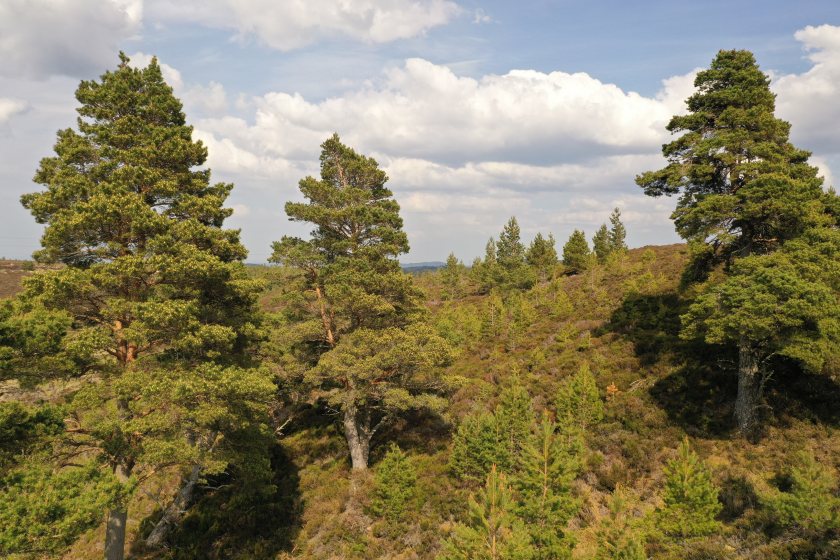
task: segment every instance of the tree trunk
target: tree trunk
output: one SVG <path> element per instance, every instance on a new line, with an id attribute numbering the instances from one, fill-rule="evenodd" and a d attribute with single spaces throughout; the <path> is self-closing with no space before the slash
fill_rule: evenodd
<path id="1" fill-rule="evenodd" d="M 109 510 L 107 517 L 104 556 L 105 560 L 123 560 L 125 544 L 127 515 L 127 505 L 121 504 Z M 126 483 L 130 475 L 129 471 L 121 465 L 117 465 L 114 470 L 117 479 L 122 483 Z"/>
<path id="2" fill-rule="evenodd" d="M 762 381 L 758 354 L 743 337 L 739 344 L 738 391 L 735 406 L 735 414 L 739 432 L 749 440 L 755 436 L 759 423 L 758 415 L 763 383 Z"/>
<path id="3" fill-rule="evenodd" d="M 180 521 L 192 501 L 193 494 L 198 481 L 201 469 L 199 465 L 194 465 L 189 476 L 184 482 L 181 488 L 172 501 L 164 511 L 162 516 L 146 539 L 145 543 L 148 548 L 158 548 L 162 546 L 170 532 Z"/>
<path id="4" fill-rule="evenodd" d="M 113 509 L 108 512 L 108 516 L 106 528 L 106 532 L 105 551 L 104 556 L 105 560 L 123 560 L 124 556 L 125 537 L 126 533 L 127 510 L 124 506 L 117 509 Z"/>
<path id="5" fill-rule="evenodd" d="M 363 471 L 367 469 L 368 463 L 370 440 L 372 435 L 370 425 L 370 417 L 367 412 L 359 411 L 353 403 L 345 406 L 343 423 L 351 457 L 351 463 L 353 471 Z"/>

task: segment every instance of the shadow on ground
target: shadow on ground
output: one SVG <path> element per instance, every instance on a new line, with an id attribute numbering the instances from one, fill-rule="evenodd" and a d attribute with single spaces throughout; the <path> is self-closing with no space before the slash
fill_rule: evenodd
<path id="1" fill-rule="evenodd" d="M 179 526 L 169 538 L 168 549 L 155 556 L 141 556 L 176 560 L 247 558 L 257 560 L 275 559 L 280 552 L 290 551 L 300 527 L 301 500 L 299 486 L 298 469 L 282 445 L 274 444 L 270 451 L 270 474 L 268 479 L 235 468 L 210 478 L 197 492 L 195 500 Z M 157 518 L 153 515 L 147 522 Z"/>
<path id="2" fill-rule="evenodd" d="M 674 291 L 660 294 L 628 296 L 603 328 L 607 332 L 614 332 L 632 342 L 637 357 L 642 365 L 649 367 L 663 362 L 671 365 L 670 374 L 657 380 L 648 393 L 667 414 L 669 420 L 695 436 L 711 438 L 729 437 L 733 429 L 734 402 L 737 391 L 737 352 L 732 348 L 679 339 L 680 315 L 685 312 L 687 303 Z M 766 421 L 783 425 L 793 418 L 840 427 L 840 410 L 835 404 L 840 401 L 840 385 L 827 376 L 804 373 L 799 365 L 791 360 L 777 359 L 770 365 L 774 373 L 767 386 L 764 414 Z"/>

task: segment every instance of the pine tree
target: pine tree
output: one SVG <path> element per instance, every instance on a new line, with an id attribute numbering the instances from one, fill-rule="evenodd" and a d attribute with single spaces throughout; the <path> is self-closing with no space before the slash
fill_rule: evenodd
<path id="1" fill-rule="evenodd" d="M 521 241 L 521 232 L 519 224 L 515 217 L 511 217 L 504 227 L 499 236 L 499 240 L 496 246 L 496 257 L 500 265 L 504 268 L 510 270 L 515 269 L 525 264 L 525 257 L 526 251 L 525 247 Z"/>
<path id="2" fill-rule="evenodd" d="M 607 224 L 602 224 L 593 237 L 592 241 L 593 245 L 593 251 L 597 258 L 599 263 L 605 263 L 611 253 L 610 233 L 606 225 Z"/>
<path id="3" fill-rule="evenodd" d="M 481 336 L 485 341 L 499 336 L 503 333 L 506 319 L 506 311 L 504 303 L 498 293 L 493 292 L 487 299 L 482 310 Z"/>
<path id="4" fill-rule="evenodd" d="M 609 232 L 609 245 L 611 253 L 622 253 L 627 251 L 626 238 L 626 231 L 625 227 L 621 221 L 621 214 L 619 208 L 615 208 L 609 218 L 611 226 Z"/>
<path id="5" fill-rule="evenodd" d="M 450 253 L 447 259 L 446 264 L 441 270 L 440 274 L 442 286 L 442 299 L 450 300 L 460 298 L 462 291 L 461 284 L 462 270 L 463 266 L 454 254 Z"/>
<path id="6" fill-rule="evenodd" d="M 527 251 L 526 256 L 527 263 L 536 271 L 540 282 L 546 282 L 549 278 L 554 268 L 559 262 L 557 253 L 555 247 L 555 240 L 552 234 L 549 234 L 547 238 L 543 237 L 541 233 L 537 233 Z"/>
<path id="7" fill-rule="evenodd" d="M 608 500 L 609 513 L 607 517 L 603 519 L 597 532 L 597 550 L 594 560 L 647 560 L 644 545 L 646 536 L 640 525 L 640 520 L 633 517 L 629 492 L 623 488 L 618 486 Z"/>
<path id="8" fill-rule="evenodd" d="M 584 271 L 589 267 L 591 253 L 584 232 L 579 230 L 575 230 L 563 248 L 563 263 L 571 273 L 579 273 Z"/>
<path id="9" fill-rule="evenodd" d="M 119 69 L 104 74 L 99 81 L 82 81 L 76 93 L 79 106 L 78 130 L 59 130 L 54 156 L 43 159 L 34 179 L 46 189 L 22 196 L 22 203 L 45 228 L 36 260 L 47 263 L 61 263 L 66 266 L 27 277 L 22 299 L 30 305 L 68 314 L 73 323 L 64 345 L 66 352 L 83 360 L 102 382 L 85 385 L 74 397 L 68 421 L 68 439 L 96 450 L 126 490 L 108 516 L 105 547 L 108 560 L 123 558 L 128 490 L 134 487 L 131 477 L 152 471 L 159 465 L 183 464 L 213 472 L 235 453 L 235 437 L 215 446 L 215 439 L 238 431 L 245 424 L 263 422 L 267 402 L 275 390 L 266 371 L 254 369 L 241 379 L 242 368 L 230 373 L 229 367 L 248 364 L 247 348 L 256 338 L 256 296 L 262 285 L 247 278 L 242 260 L 247 253 L 239 241 L 239 232 L 221 227 L 232 210 L 222 207 L 233 185 L 210 182 L 210 170 L 197 168 L 206 163 L 207 149 L 193 140 L 180 104 L 164 80 L 156 59 L 143 69 L 130 68 L 128 58 L 121 54 Z M 213 411 L 200 415 L 191 407 L 196 403 L 212 403 Z M 216 425 L 218 416 L 228 421 Z"/>
<path id="10" fill-rule="evenodd" d="M 393 523 L 400 521 L 404 515 L 406 509 L 414 498 L 416 494 L 417 472 L 409 457 L 396 444 L 392 443 L 388 451 L 376 469 L 375 482 L 371 504 L 371 509 L 373 513 Z"/>
<path id="11" fill-rule="evenodd" d="M 722 504 L 718 500 L 718 488 L 714 485 L 710 472 L 693 450 L 686 437 L 679 447 L 677 457 L 669 461 L 665 469 L 665 479 L 664 506 L 658 513 L 657 527 L 667 536 L 683 538 L 698 537 L 715 533 L 719 530 L 721 525 L 715 518 L 722 508 Z"/>
<path id="12" fill-rule="evenodd" d="M 575 374 L 564 379 L 555 398 L 555 404 L 558 424 L 576 428 L 583 431 L 601 421 L 604 416 L 604 405 L 589 365 L 584 363 Z"/>
<path id="13" fill-rule="evenodd" d="M 533 272 L 527 265 L 525 247 L 521 241 L 521 234 L 519 225 L 515 217 L 511 217 L 504 227 L 499 236 L 499 240 L 496 246 L 496 259 L 498 265 L 495 270 L 496 276 L 495 285 L 504 290 L 529 289 L 535 283 L 535 276 Z"/>
<path id="14" fill-rule="evenodd" d="M 489 294 L 498 284 L 498 279 L 500 275 L 499 266 L 496 255 L 496 244 L 492 236 L 488 241 L 485 247 L 485 255 L 483 260 L 475 262 L 471 270 L 471 275 L 474 281 L 478 286 L 478 292 L 481 294 Z"/>
<path id="15" fill-rule="evenodd" d="M 570 557 L 573 542 L 564 531 L 567 522 L 578 510 L 580 503 L 571 493 L 571 484 L 581 468 L 580 448 L 567 446 L 563 438 L 557 433 L 558 427 L 545 411 L 535 434 L 528 440 L 521 453 L 521 469 L 514 482 L 519 498 L 518 512 L 530 535 L 534 553 L 533 560 L 557 560 Z"/>
<path id="16" fill-rule="evenodd" d="M 840 353 L 840 268 L 836 256 L 840 251 L 840 233 L 834 228 L 811 229 L 798 239 L 790 241 L 780 250 L 769 254 L 746 257 L 735 262 L 728 275 L 721 283 L 708 285 L 682 318 L 685 327 L 682 336 L 686 338 L 703 337 L 707 342 L 736 344 L 739 349 L 739 383 L 736 404 L 736 414 L 741 432 L 751 436 L 759 425 L 758 413 L 765 381 L 769 373 L 767 357 L 773 353 L 797 360 L 805 370 L 820 372 L 827 358 Z"/>
<path id="17" fill-rule="evenodd" d="M 759 68 L 752 53 L 741 50 L 719 51 L 709 69 L 699 72 L 695 80 L 696 92 L 686 100 L 689 114 L 673 117 L 667 127 L 670 132 L 684 134 L 663 147 L 663 155 L 670 161 L 664 169 L 643 173 L 635 181 L 651 196 L 680 195 L 673 217 L 679 234 L 687 240 L 707 244 L 715 255 L 727 260 L 741 256 L 772 251 L 785 241 L 798 235 L 815 217 L 813 203 L 822 197 L 821 182 L 816 168 L 808 164 L 809 152 L 794 147 L 789 141 L 790 124 L 775 117 L 775 97 L 769 87 L 770 80 Z"/>
<path id="18" fill-rule="evenodd" d="M 459 478 L 473 482 L 483 480 L 492 465 L 497 465 L 501 471 L 512 473 L 518 471 L 521 454 L 530 437 L 533 420 L 533 412 L 530 395 L 516 377 L 511 384 L 505 388 L 500 396 L 500 400 L 493 413 L 479 412 L 471 414 L 464 418 L 455 435 L 449 465 L 452 472 Z"/>
<path id="19" fill-rule="evenodd" d="M 528 297 L 524 296 L 521 292 L 512 292 L 508 297 L 505 305 L 505 309 L 507 313 L 506 322 L 507 327 L 506 350 L 513 352 L 519 345 L 523 336 L 527 330 L 534 322 L 536 318 L 536 312 Z"/>
<path id="20" fill-rule="evenodd" d="M 469 500 L 467 521 L 456 525 L 450 537 L 443 543 L 443 550 L 438 557 L 439 560 L 527 560 L 533 557 L 533 551 L 530 545 L 527 531 L 514 512 L 515 505 L 511 489 L 505 476 L 493 465 L 486 478 L 486 485 L 475 497 L 471 496 Z"/>
<path id="21" fill-rule="evenodd" d="M 820 464 L 810 452 L 800 452 L 795 456 L 795 460 L 789 472 L 790 488 L 787 492 L 780 492 L 766 500 L 768 508 L 775 520 L 782 526 L 796 526 L 809 531 L 823 531 L 840 529 L 840 499 L 836 494 L 836 478 L 831 467 L 826 464 Z"/>
<path id="22" fill-rule="evenodd" d="M 426 325 L 421 293 L 402 271 L 396 257 L 409 250 L 398 205 L 386 185 L 387 177 L 375 160 L 355 152 L 334 135 L 322 144 L 320 179 L 305 177 L 298 186 L 308 202 L 288 202 L 285 208 L 290 220 L 310 222 L 316 226 L 309 241 L 288 236 L 275 243 L 271 259 L 299 272 L 300 323 L 309 327 L 294 330 L 294 335 L 304 337 L 290 342 L 299 354 L 304 374 L 293 383 L 302 383 L 341 414 L 353 470 L 367 470 L 371 438 L 376 431 L 401 412 L 411 409 L 439 410 L 445 403 L 439 395 L 447 387 L 434 369 L 450 359 L 447 344 Z"/>
<path id="23" fill-rule="evenodd" d="M 826 201 L 831 197 L 823 192 L 816 168 L 808 164 L 809 152 L 798 149 L 789 142 L 790 124 L 775 117 L 775 97 L 769 87 L 770 80 L 759 68 L 751 52 L 735 50 L 719 52 L 708 69 L 698 73 L 694 83 L 698 90 L 686 102 L 690 114 L 673 117 L 668 126 L 670 133 L 683 132 L 682 136 L 664 146 L 663 153 L 670 163 L 663 169 L 644 173 L 635 180 L 651 196 L 680 195 L 673 217 L 678 233 L 694 247 L 695 261 L 691 267 L 702 278 L 718 260 L 730 264 L 736 259 L 772 253 L 807 230 L 838 219 L 826 210 Z M 738 345 L 739 359 L 736 416 L 740 432 L 753 436 L 759 424 L 757 413 L 765 377 L 757 368 L 766 356 L 762 342 L 750 336 L 744 323 L 740 337 L 726 341 Z M 685 319 L 688 330 L 702 331 L 704 327 L 691 324 L 693 320 L 703 321 L 704 313 L 691 313 Z M 742 278 L 736 281 L 744 287 L 746 268 L 741 268 Z M 775 315 L 775 309 L 765 305 L 765 312 Z M 753 287 L 760 288 L 760 282 L 752 281 Z"/>
<path id="24" fill-rule="evenodd" d="M 496 430 L 499 436 L 502 452 L 499 457 L 498 467 L 508 473 L 514 473 L 519 469 L 518 461 L 526 444 L 530 437 L 531 428 L 534 421 L 534 416 L 531 397 L 527 390 L 522 384 L 518 376 L 515 374 L 509 385 L 502 390 L 499 402 L 494 411 Z"/>
<path id="25" fill-rule="evenodd" d="M 488 412 L 478 412 L 467 415 L 459 425 L 453 439 L 453 447 L 449 462 L 449 470 L 459 479 L 471 482 L 479 482 L 485 479 L 492 466 L 501 460 L 508 461 L 506 450 L 500 443 L 495 416 Z"/>

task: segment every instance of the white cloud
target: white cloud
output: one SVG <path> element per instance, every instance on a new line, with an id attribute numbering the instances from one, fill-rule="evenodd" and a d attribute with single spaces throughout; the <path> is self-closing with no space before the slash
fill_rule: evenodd
<path id="1" fill-rule="evenodd" d="M 21 100 L 6 98 L 0 98 L 0 124 L 3 124 L 14 116 L 26 110 L 27 104 Z"/>
<path id="2" fill-rule="evenodd" d="M 219 82 L 210 82 L 207 86 L 197 85 L 189 87 L 183 94 L 184 101 L 189 105 L 196 107 L 204 113 L 215 114 L 223 114 L 229 106 L 225 89 Z"/>
<path id="3" fill-rule="evenodd" d="M 187 0 L 175 3 L 164 0 L 150 0 L 148 4 L 148 13 L 161 21 L 194 22 L 207 26 L 234 30 L 241 41 L 252 36 L 270 47 L 284 51 L 295 49 L 323 40 L 340 36 L 369 43 L 383 43 L 422 35 L 431 28 L 446 24 L 462 11 L 457 4 L 449 0 L 309 0 Z"/>
<path id="4" fill-rule="evenodd" d="M 238 184 L 265 185 L 261 192 L 275 192 L 276 208 L 282 208 L 282 200 L 297 197 L 296 184 L 302 176 L 317 173 L 318 146 L 335 130 L 353 147 L 376 158 L 387 172 L 412 238 L 419 240 L 417 248 L 424 257 L 436 247 L 448 245 L 456 231 L 461 243 L 468 243 L 479 250 L 488 236 L 495 234 L 510 214 L 520 216 L 525 232 L 554 231 L 560 239 L 576 227 L 594 230 L 617 204 L 628 211 L 626 218 L 644 232 L 656 228 L 649 219 L 672 232 L 667 219 L 674 201 L 646 199 L 631 182 L 636 173 L 660 165 L 659 147 L 669 137 L 664 127 L 671 115 L 682 110 L 684 98 L 692 91 L 693 74 L 667 79 L 657 97 L 645 97 L 601 82 L 586 74 L 550 73 L 522 70 L 475 79 L 457 75 L 449 67 L 411 58 L 402 67 L 386 71 L 380 79 L 364 83 L 343 95 L 316 102 L 294 93 L 272 92 L 237 103 L 247 117 L 209 117 L 197 121 L 195 135 L 208 145 L 211 168 L 234 178 Z"/>
<path id="5" fill-rule="evenodd" d="M 840 32 L 840 26 L 822 25 L 817 27 L 809 26 L 796 32 L 795 38 L 802 43 L 812 66 L 803 73 L 778 76 L 771 86 L 777 94 L 777 114 L 792 123 L 791 137 L 798 146 L 822 154 L 840 154 L 840 136 L 837 125 L 840 120 Z"/>
<path id="6" fill-rule="evenodd" d="M 142 0 L 3 0 L 0 4 L 0 76 L 21 76 L 40 79 L 53 75 L 64 75 L 76 77 L 87 77 L 100 72 L 115 60 L 116 52 L 121 41 L 131 36 L 139 30 L 142 16 Z"/>
<path id="7" fill-rule="evenodd" d="M 489 15 L 483 9 L 479 8 L 473 12 L 473 24 L 486 24 L 494 22 L 494 19 Z"/>
<path id="8" fill-rule="evenodd" d="M 256 109 L 251 123 L 241 119 L 207 119 L 201 122 L 201 129 L 220 138 L 230 138 L 236 145 L 260 158 L 298 159 L 311 158 L 318 145 L 333 131 L 338 131 L 347 142 L 364 151 L 389 156 L 428 161 L 459 168 L 471 162 L 515 162 L 537 167 L 582 161 L 615 155 L 648 154 L 657 151 L 667 134 L 663 128 L 673 112 L 666 101 L 641 96 L 601 82 L 584 73 L 571 74 L 556 72 L 548 74 L 530 70 L 515 70 L 503 75 L 490 75 L 477 79 L 455 75 L 450 68 L 420 59 L 409 59 L 403 67 L 388 71 L 381 81 L 320 102 L 310 102 L 301 95 L 275 91 L 253 99 Z M 663 97 L 670 100 L 670 88 L 686 89 L 682 79 L 666 82 Z"/>

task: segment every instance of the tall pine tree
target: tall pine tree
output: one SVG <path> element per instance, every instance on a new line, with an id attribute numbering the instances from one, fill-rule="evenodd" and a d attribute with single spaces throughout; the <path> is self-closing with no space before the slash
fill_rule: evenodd
<path id="1" fill-rule="evenodd" d="M 719 51 L 709 69 L 699 72 L 695 80 L 696 92 L 687 99 L 688 115 L 674 116 L 667 127 L 670 132 L 683 134 L 662 148 L 669 164 L 662 169 L 641 174 L 635 180 L 649 196 L 680 195 L 673 216 L 678 233 L 694 247 L 695 261 L 693 268 L 703 274 L 716 262 L 732 263 L 736 259 L 772 253 L 810 228 L 820 227 L 837 218 L 826 211 L 826 201 L 835 196 L 823 192 L 817 169 L 808 163 L 809 152 L 797 148 L 789 142 L 790 124 L 775 117 L 775 97 L 769 88 L 770 79 L 760 70 L 751 52 L 739 50 Z M 761 338 L 751 336 L 748 325 L 731 330 L 737 337 L 726 337 L 726 341 L 738 346 L 739 357 L 736 417 L 740 431 L 747 436 L 753 435 L 759 425 L 758 412 L 765 376 L 761 366 L 774 350 Z M 689 329 L 704 330 L 704 313 L 692 313 L 685 318 Z M 759 279 L 747 279 L 748 272 L 743 266 L 740 283 L 749 282 L 756 288 L 762 287 Z M 772 315 L 778 307 L 769 303 L 764 310 Z M 752 314 L 748 309 L 742 316 Z"/>
<path id="2" fill-rule="evenodd" d="M 224 436 L 261 422 L 274 387 L 263 372 L 233 366 L 248 366 L 246 351 L 255 334 L 255 304 L 260 285 L 248 279 L 242 261 L 246 254 L 237 231 L 221 227 L 232 210 L 222 207 L 233 185 L 210 182 L 210 170 L 198 168 L 206 162 L 207 149 L 193 139 L 180 103 L 164 80 L 156 59 L 143 69 L 131 68 L 127 57 L 121 54 L 119 67 L 95 81 L 83 81 L 78 88 L 78 130 L 59 130 L 54 156 L 43 159 L 34 179 L 46 189 L 22 196 L 22 203 L 45 228 L 36 260 L 48 263 L 61 263 L 65 266 L 28 277 L 23 298 L 51 310 L 61 310 L 73 319 L 65 346 L 71 354 L 87 356 L 89 367 L 101 382 L 86 384 L 74 398 L 68 420 L 68 438 L 96 450 L 127 490 L 134 487 L 133 479 L 166 465 L 180 464 L 210 471 L 223 469 L 225 450 L 233 452 Z M 107 520 L 105 555 L 109 560 L 123 558 L 127 498 L 113 505 Z"/>
<path id="3" fill-rule="evenodd" d="M 387 177 L 375 160 L 355 152 L 334 135 L 322 144 L 320 178 L 306 177 L 298 185 L 307 202 L 288 202 L 285 208 L 290 220 L 308 222 L 316 226 L 308 240 L 288 236 L 275 243 L 271 260 L 298 270 L 298 325 L 289 344 L 298 358 L 299 368 L 290 372 L 330 408 L 340 412 L 353 470 L 367 470 L 371 439 L 378 429 L 402 412 L 413 408 L 439 410 L 445 403 L 439 395 L 446 387 L 434 368 L 450 359 L 447 344 L 426 325 L 421 293 L 402 271 L 396 257 L 409 250 L 398 205 L 386 185 Z"/>

